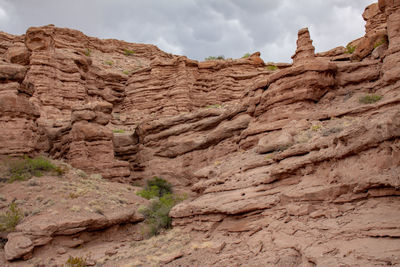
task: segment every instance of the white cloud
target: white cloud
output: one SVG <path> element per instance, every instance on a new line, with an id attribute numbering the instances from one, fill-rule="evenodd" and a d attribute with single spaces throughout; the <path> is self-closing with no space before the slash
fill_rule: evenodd
<path id="1" fill-rule="evenodd" d="M 155 44 L 170 53 L 184 54 L 190 58 L 200 60 L 212 55 L 220 55 L 237 58 L 248 52 L 260 51 L 264 60 L 290 62 L 291 56 L 295 51 L 297 32 L 300 28 L 308 27 L 317 51 L 329 50 L 339 45 L 344 45 L 364 34 L 364 24 L 361 15 L 365 7 L 375 0 L 359 0 L 355 1 L 341 0 L 261 0 L 167 0 L 142 0 L 71 0 L 67 1 L 45 0 L 38 1 L 26 0 L 0 0 L 0 22 L 1 30 L 15 34 L 23 34 L 28 27 L 50 24 L 77 29 L 91 36 L 120 39 L 130 42 Z M 4 18 L 8 18 L 7 24 Z"/>
<path id="2" fill-rule="evenodd" d="M 164 51 L 167 52 L 175 54 L 182 54 L 183 52 L 182 48 L 176 45 L 174 45 L 170 43 L 161 36 L 153 43 L 157 46 Z"/>
<path id="3" fill-rule="evenodd" d="M 9 16 L 6 11 L 7 9 L 7 4 L 5 2 L 1 1 L 0 2 L 0 26 L 2 26 L 2 28 L 8 23 L 10 19 Z"/>

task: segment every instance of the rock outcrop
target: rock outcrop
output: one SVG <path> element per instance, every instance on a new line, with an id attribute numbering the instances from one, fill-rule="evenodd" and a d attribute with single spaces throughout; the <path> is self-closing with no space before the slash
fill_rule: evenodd
<path id="1" fill-rule="evenodd" d="M 160 176 L 172 183 L 178 192 L 186 193 L 188 198 L 170 211 L 174 227 L 187 232 L 194 239 L 170 238 L 184 247 L 177 253 L 170 251 L 168 257 L 159 257 L 159 263 L 168 266 L 227 266 L 244 264 L 254 266 L 343 266 L 400 265 L 400 208 L 400 110 L 400 2 L 391 0 L 383 0 L 367 7 L 363 15 L 366 22 L 366 34 L 347 46 L 316 54 L 308 29 L 300 29 L 293 64 L 264 63 L 257 52 L 247 58 L 198 62 L 185 57 L 168 54 L 151 45 L 130 44 L 122 41 L 91 38 L 78 31 L 47 26 L 29 29 L 24 37 L 0 34 L 0 104 L 0 155 L 15 155 L 44 153 L 90 172 L 98 172 L 111 181 L 125 183 L 142 181 L 153 176 Z M 54 220 L 49 213 L 44 226 L 42 217 L 38 216 L 25 221 L 10 235 L 5 250 L 7 260 L 30 256 L 36 247 L 60 235 L 71 235 L 124 222 L 141 220 L 134 209 L 107 221 L 97 213 L 74 218 L 72 224 L 61 216 Z M 148 264 L 140 259 L 122 258 L 112 249 L 107 251 L 107 258 L 115 266 L 129 263 Z M 141 201 L 133 195 L 128 202 L 133 204 Z M 122 254 L 133 252 L 124 248 Z M 118 184 L 119 191 L 125 184 Z"/>

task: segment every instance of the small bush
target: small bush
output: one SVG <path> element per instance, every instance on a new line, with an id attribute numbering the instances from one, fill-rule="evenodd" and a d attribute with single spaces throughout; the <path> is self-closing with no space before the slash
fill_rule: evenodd
<path id="1" fill-rule="evenodd" d="M 113 64 L 113 61 L 109 60 L 107 61 L 104 62 L 104 63 L 110 66 L 114 65 Z"/>
<path id="2" fill-rule="evenodd" d="M 222 55 L 216 57 L 214 56 L 210 56 L 204 59 L 207 61 L 212 60 L 223 60 L 226 58 Z"/>
<path id="3" fill-rule="evenodd" d="M 8 170 L 9 176 L 8 182 L 12 182 L 18 180 L 26 180 L 34 176 L 39 177 L 43 175 L 42 171 L 53 171 L 60 175 L 62 175 L 66 170 L 53 164 L 52 164 L 50 160 L 46 158 L 41 156 L 36 158 L 30 158 L 26 156 L 22 159 L 11 162 Z"/>
<path id="4" fill-rule="evenodd" d="M 278 70 L 278 67 L 274 65 L 270 65 L 266 67 L 267 69 L 268 70 L 273 71 Z"/>
<path id="5" fill-rule="evenodd" d="M 85 267 L 87 266 L 86 259 L 85 259 L 81 257 L 75 257 L 69 256 L 68 260 L 66 262 L 66 266 L 69 267 Z"/>
<path id="6" fill-rule="evenodd" d="M 387 43 L 388 41 L 387 42 L 387 37 L 382 37 L 381 40 L 380 40 L 376 43 L 374 45 L 374 49 L 382 45 L 383 44 Z"/>
<path id="7" fill-rule="evenodd" d="M 322 127 L 322 125 L 320 124 L 316 124 L 311 126 L 311 130 L 317 132 L 315 131 L 319 131 Z"/>
<path id="8" fill-rule="evenodd" d="M 356 48 L 356 47 L 349 44 L 346 46 L 346 53 L 350 54 L 354 53 L 354 52 Z"/>
<path id="9" fill-rule="evenodd" d="M 128 70 L 124 70 L 122 71 L 125 75 L 129 75 L 131 72 Z"/>
<path id="10" fill-rule="evenodd" d="M 10 204 L 8 211 L 0 215 L 0 232 L 5 231 L 10 231 L 14 230 L 16 225 L 22 220 L 23 216 L 22 212 L 21 211 L 14 202 Z"/>
<path id="11" fill-rule="evenodd" d="M 151 201 L 149 206 L 140 208 L 139 211 L 145 218 L 145 225 L 144 234 L 149 237 L 159 234 L 162 229 L 167 229 L 171 227 L 172 220 L 169 216 L 169 212 L 173 206 L 184 199 L 184 197 L 178 197 L 172 193 L 172 187 L 170 183 L 163 179 L 156 177 L 152 179 L 147 181 L 147 184 L 145 188 L 137 193 L 138 195 L 150 200 Z"/>
<path id="12" fill-rule="evenodd" d="M 371 104 L 376 102 L 382 99 L 382 96 L 374 94 L 368 94 L 359 98 L 359 102 L 363 104 Z"/>
<path id="13" fill-rule="evenodd" d="M 91 57 L 91 53 L 92 51 L 88 48 L 86 48 L 84 52 L 85 55 L 89 57 L 90 55 Z"/>
<path id="14" fill-rule="evenodd" d="M 183 199 L 178 197 L 172 194 L 168 193 L 159 198 L 152 199 L 150 204 L 148 207 L 142 208 L 138 211 L 145 217 L 145 223 L 147 227 L 145 230 L 145 234 L 149 237 L 159 234 L 162 229 L 167 229 L 171 228 L 172 219 L 169 217 L 169 213 L 172 207 Z"/>
<path id="15" fill-rule="evenodd" d="M 222 105 L 220 104 L 213 104 L 211 105 L 207 105 L 206 107 L 207 109 L 214 108 L 222 108 Z"/>
<path id="16" fill-rule="evenodd" d="M 147 181 L 147 184 L 144 189 L 140 191 L 136 194 L 144 198 L 149 199 L 157 197 L 162 197 L 167 194 L 172 194 L 172 185 L 165 180 L 161 178 L 157 177 L 154 177 L 154 178 Z"/>
<path id="17" fill-rule="evenodd" d="M 114 128 L 113 133 L 125 133 L 125 130 L 121 129 L 115 129 Z"/>
<path id="18" fill-rule="evenodd" d="M 243 55 L 242 58 L 247 58 L 251 56 L 251 54 L 249 53 L 247 53 Z"/>
<path id="19" fill-rule="evenodd" d="M 124 53 L 126 56 L 130 56 L 134 54 L 135 54 L 135 52 L 131 50 L 126 49 L 125 48 Z"/>

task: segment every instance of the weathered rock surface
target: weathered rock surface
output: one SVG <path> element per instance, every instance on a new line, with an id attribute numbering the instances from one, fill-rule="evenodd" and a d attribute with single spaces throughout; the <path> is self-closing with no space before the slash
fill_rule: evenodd
<path id="1" fill-rule="evenodd" d="M 49 26 L 28 29 L 24 38 L 0 33 L 0 111 L 0 155 L 18 155 L 45 152 L 89 172 L 98 172 L 111 181 L 126 182 L 160 176 L 174 184 L 176 190 L 187 194 L 188 198 L 170 211 L 174 226 L 189 234 L 183 238 L 167 235 L 157 239 L 168 255 L 153 255 L 146 260 L 132 257 L 132 253 L 140 255 L 147 243 L 138 243 L 136 249 L 98 245 L 95 260 L 104 264 L 106 256 L 111 266 L 158 264 L 169 266 L 230 266 L 234 265 L 265 266 L 367 266 L 400 265 L 400 175 L 400 62 L 400 2 L 391 0 L 382 0 L 366 8 L 363 17 L 366 22 L 366 32 L 364 36 L 349 43 L 356 48 L 353 53 L 343 46 L 316 55 L 308 29 L 300 29 L 293 64 L 264 63 L 257 52 L 248 58 L 199 62 L 163 52 L 151 45 L 131 44 L 115 40 L 101 40 L 85 36 L 81 32 Z M 113 209 L 119 215 L 81 212 L 79 216 L 75 212 L 64 217 L 50 212 L 29 218 L 17 227 L 17 233 L 11 233 L 5 250 L 7 260 L 40 255 L 38 246 L 52 242 L 71 245 L 58 247 L 53 251 L 65 259 L 67 254 L 64 250 L 87 239 L 87 231 L 141 219 L 127 205 Z M 140 199 L 133 194 L 126 203 L 139 203 Z M 177 252 L 162 246 L 174 241 Z M 116 186 L 121 191 L 125 185 L 109 182 L 108 187 Z M 63 236 L 77 236 L 75 240 L 68 243 Z"/>
<path id="2" fill-rule="evenodd" d="M 70 169 L 62 177 L 46 176 L 23 182 L 4 185 L 0 190 L 1 196 L 6 196 L 5 201 L 10 202 L 16 199 L 20 201 L 18 207 L 26 212 L 25 218 L 16 228 L 14 232 L 7 235 L 8 241 L 4 248 L 4 252 L 6 260 L 13 260 L 21 258 L 27 259 L 33 256 L 36 248 L 42 246 L 51 246 L 53 240 L 63 238 L 62 248 L 71 248 L 87 242 L 80 239 L 89 231 L 100 230 L 116 225 L 127 223 L 136 223 L 142 221 L 144 217 L 136 210 L 147 201 L 137 196 L 130 190 L 135 190 L 133 187 L 118 183 L 113 183 L 95 176 L 85 177 L 83 171 Z"/>

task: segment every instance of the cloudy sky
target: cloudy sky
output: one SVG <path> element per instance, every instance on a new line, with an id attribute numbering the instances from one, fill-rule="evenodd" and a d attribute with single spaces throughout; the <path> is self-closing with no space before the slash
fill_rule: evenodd
<path id="1" fill-rule="evenodd" d="M 22 34 L 31 26 L 54 24 L 58 27 L 67 27 L 77 29 L 92 37 L 121 39 L 130 42 L 155 44 L 164 51 L 187 56 L 193 59 L 202 60 L 206 57 L 222 55 L 226 57 L 238 58 L 249 52 L 260 51 L 265 62 L 291 62 L 290 58 L 295 50 L 298 29 L 308 26 L 317 52 L 325 51 L 340 45 L 344 45 L 364 34 L 364 22 L 361 15 L 365 7 L 378 0 L 212 0 L 45 0 L 0 0 L 0 30 L 14 34 Z"/>

